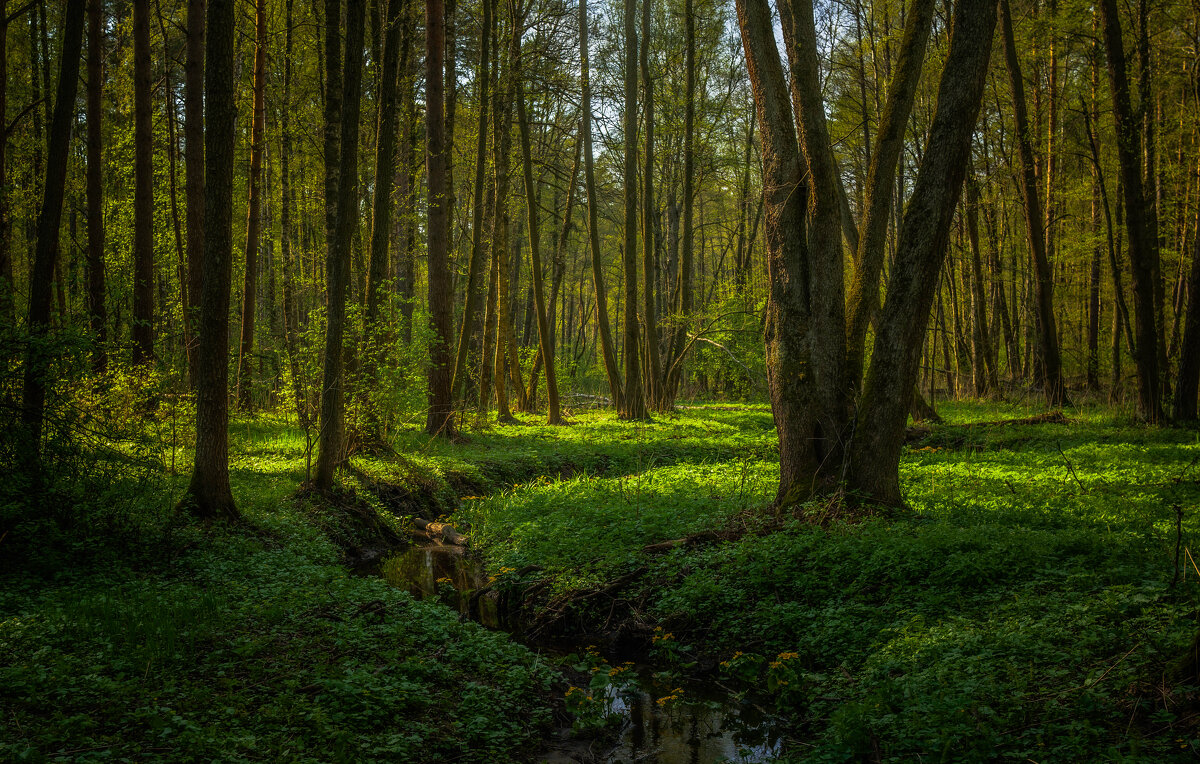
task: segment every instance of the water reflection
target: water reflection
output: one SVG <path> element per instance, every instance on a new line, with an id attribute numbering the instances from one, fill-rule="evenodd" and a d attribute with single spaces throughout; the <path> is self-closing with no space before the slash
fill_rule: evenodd
<path id="1" fill-rule="evenodd" d="M 637 668 L 640 691 L 608 689 L 609 712 L 624 718 L 618 746 L 599 758 L 594 750 L 571 750 L 567 744 L 544 759 L 556 763 L 605 761 L 611 764 L 655 763 L 660 764 L 714 764 L 718 762 L 774 762 L 784 750 L 776 721 L 739 696 L 717 685 L 697 682 L 683 682 L 683 699 L 660 705 L 656 699 L 672 694 L 672 688 L 655 681 L 653 667 L 641 666 Z M 463 548 L 452 546 L 424 546 L 411 548 L 384 559 L 376 570 L 391 584 L 422 598 L 437 598 L 467 616 L 493 629 L 512 628 L 503 616 L 506 609 L 488 587 L 487 575 L 478 561 L 466 556 Z M 620 662 L 621 656 L 609 656 Z"/>

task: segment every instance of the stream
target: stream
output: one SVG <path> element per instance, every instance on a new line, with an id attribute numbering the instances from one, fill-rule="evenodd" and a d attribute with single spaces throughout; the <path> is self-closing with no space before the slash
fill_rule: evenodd
<path id="1" fill-rule="evenodd" d="M 682 699 L 662 705 L 656 700 L 671 694 L 673 688 L 655 679 L 655 667 L 635 663 L 638 690 L 606 689 L 606 711 L 623 719 L 617 744 L 608 751 L 593 751 L 586 740 L 572 740 L 565 730 L 561 740 L 550 742 L 550 749 L 539 759 L 554 764 L 567 764 L 583 762 L 683 764 L 709 764 L 717 762 L 768 762 L 776 760 L 784 749 L 779 723 L 738 694 L 712 682 L 673 680 L 675 687 L 683 686 Z M 505 618 L 494 597 L 472 596 L 487 583 L 487 575 L 479 562 L 466 556 L 462 548 L 451 546 L 415 546 L 381 558 L 359 572 L 379 575 L 392 585 L 404 589 L 421 598 L 437 598 L 489 628 L 519 633 Z M 562 656 L 567 651 L 530 644 L 531 649 Z M 613 666 L 624 661 L 627 656 L 607 655 Z M 446 579 L 454 589 L 450 597 L 444 587 Z"/>

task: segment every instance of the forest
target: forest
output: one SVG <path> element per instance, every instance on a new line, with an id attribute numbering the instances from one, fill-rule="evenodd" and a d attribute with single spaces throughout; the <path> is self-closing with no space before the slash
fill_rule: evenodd
<path id="1" fill-rule="evenodd" d="M 1200 755 L 1200 397 L 1200 3 L 1177 0 L 169 0 L 4 0 L 0 31 L 0 761 L 575 762 L 1184 762 Z"/>

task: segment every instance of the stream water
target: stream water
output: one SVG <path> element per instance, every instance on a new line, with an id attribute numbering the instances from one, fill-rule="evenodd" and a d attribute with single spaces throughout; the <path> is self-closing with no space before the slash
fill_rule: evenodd
<path id="1" fill-rule="evenodd" d="M 718 762 L 773 762 L 783 750 L 783 740 L 777 722 L 743 697 L 716 684 L 691 681 L 682 683 L 682 699 L 660 705 L 656 699 L 670 695 L 673 688 L 656 680 L 654 666 L 636 665 L 639 690 L 608 689 L 607 711 L 623 718 L 619 741 L 609 752 L 598 752 L 585 745 L 576 745 L 565 738 L 541 759 L 556 764 L 583 762 L 682 764 L 710 764 Z M 394 586 L 406 589 L 421 598 L 437 597 L 488 628 L 520 631 L 510 624 L 494 598 L 476 594 L 488 582 L 481 564 L 463 554 L 462 548 L 449 546 L 416 546 L 377 561 L 369 572 L 376 572 Z M 563 651 L 533 644 L 534 649 L 561 655 Z M 614 664 L 624 662 L 624 656 L 607 656 Z"/>

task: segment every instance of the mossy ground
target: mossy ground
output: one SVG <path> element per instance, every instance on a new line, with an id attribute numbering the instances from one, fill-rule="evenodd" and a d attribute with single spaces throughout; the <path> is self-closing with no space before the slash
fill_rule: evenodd
<path id="1" fill-rule="evenodd" d="M 969 425 L 1040 412 L 1020 407 L 952 403 L 941 410 L 948 422 L 908 446 L 901 473 L 912 512 L 898 518 L 812 523 L 825 507 L 781 519 L 767 509 L 778 471 L 770 410 L 763 406 L 701 407 L 646 423 L 619 423 L 608 414 L 582 415 L 571 428 L 527 426 L 467 430 L 467 443 L 452 444 L 402 432 L 394 456 L 357 457 L 333 503 L 295 492 L 305 475 L 305 438 L 283 420 L 266 416 L 234 422 L 232 476 L 245 527 L 198 527 L 172 514 L 188 455 L 175 447 L 125 456 L 103 486 L 43 521 L 52 544 L 14 548 L 0 582 L 0 760 L 516 761 L 530 759 L 553 729 L 564 687 L 545 658 L 432 602 L 419 602 L 375 579 L 347 575 L 345 552 L 388 542 L 414 513 L 450 513 L 494 572 L 541 566 L 526 576 L 546 581 L 531 609 L 643 570 L 619 591 L 585 601 L 557 624 L 561 633 L 596 639 L 617 628 L 660 663 L 693 672 L 710 669 L 766 694 L 792 725 L 794 759 L 810 761 L 1020 760 L 1191 760 L 1199 749 L 1194 688 L 1163 679 L 1196 632 L 1200 576 L 1187 557 L 1200 537 L 1200 441 L 1194 431 L 1146 429 L 1107 409 L 1068 412 L 1071 424 Z M 725 539 L 649 553 L 646 544 L 717 530 Z M 1178 507 L 1182 509 L 1186 575 L 1172 588 Z"/>

